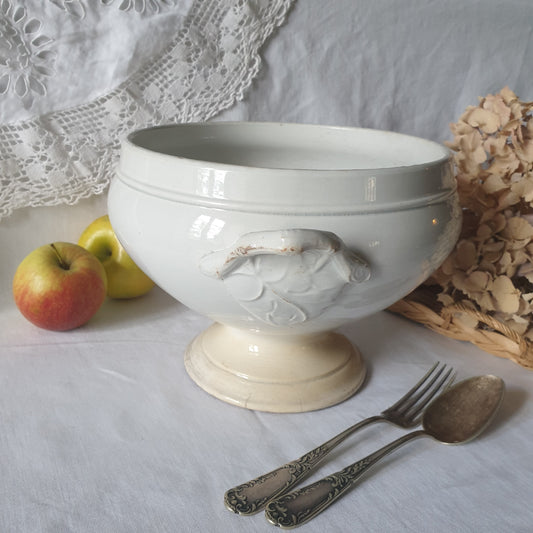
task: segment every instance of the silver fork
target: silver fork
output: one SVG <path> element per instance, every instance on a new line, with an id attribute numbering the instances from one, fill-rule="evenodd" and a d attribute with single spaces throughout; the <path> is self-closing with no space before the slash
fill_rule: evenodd
<path id="1" fill-rule="evenodd" d="M 372 423 L 383 421 L 389 422 L 403 428 L 410 428 L 419 425 L 424 408 L 438 393 L 443 391 L 453 383 L 455 376 L 451 367 L 437 362 L 402 398 L 378 415 L 372 416 L 361 421 L 346 429 L 331 439 L 295 460 L 288 463 L 268 473 L 228 490 L 224 496 L 224 503 L 229 510 L 242 515 L 250 515 L 262 510 L 269 501 L 282 495 L 310 474 L 327 455 L 347 438 L 358 430 Z"/>

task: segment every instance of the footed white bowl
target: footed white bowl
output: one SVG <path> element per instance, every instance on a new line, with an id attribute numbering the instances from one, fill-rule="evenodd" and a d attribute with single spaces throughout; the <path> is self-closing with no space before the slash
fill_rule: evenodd
<path id="1" fill-rule="evenodd" d="M 360 387 L 366 371 L 359 351 L 343 336 L 334 332 L 335 328 L 385 308 L 407 294 L 430 275 L 454 248 L 462 222 L 449 150 L 439 144 L 410 136 L 375 130 L 289 124 L 212 122 L 159 127 L 133 132 L 123 144 L 120 165 L 110 187 L 108 202 L 110 220 L 118 237 L 132 258 L 157 284 L 182 303 L 213 320 L 214 324 L 191 342 L 184 357 L 187 371 L 194 381 L 212 395 L 238 406 L 274 412 L 297 412 L 327 407 L 348 398 Z"/>

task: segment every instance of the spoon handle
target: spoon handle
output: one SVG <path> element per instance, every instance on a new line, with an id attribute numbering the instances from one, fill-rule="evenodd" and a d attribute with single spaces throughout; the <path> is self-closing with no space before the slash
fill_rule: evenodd
<path id="1" fill-rule="evenodd" d="M 348 428 L 328 441 L 305 454 L 298 459 L 285 464 L 275 470 L 228 490 L 224 496 L 225 505 L 229 510 L 242 515 L 251 515 L 261 510 L 267 502 L 285 492 L 298 483 L 313 471 L 326 455 L 353 433 L 369 424 L 383 420 L 382 415 L 376 415 L 368 418 Z"/>
<path id="2" fill-rule="evenodd" d="M 422 430 L 417 430 L 403 436 L 364 458 L 335 473 L 307 486 L 292 492 L 268 503 L 265 512 L 267 519 L 273 524 L 285 529 L 296 527 L 312 519 L 347 492 L 365 473 L 381 459 L 412 439 L 428 434 Z"/>

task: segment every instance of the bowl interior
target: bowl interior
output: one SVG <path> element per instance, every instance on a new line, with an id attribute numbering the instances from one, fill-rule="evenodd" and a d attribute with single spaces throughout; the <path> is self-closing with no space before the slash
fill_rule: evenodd
<path id="1" fill-rule="evenodd" d="M 172 156 L 217 164 L 275 169 L 344 170 L 389 168 L 428 164 L 447 159 L 450 155 L 446 148 L 434 142 L 402 134 L 377 130 L 294 124 L 241 122 L 237 123 L 222 123 L 212 122 L 166 126 L 138 131 L 129 136 L 129 141 L 140 148 Z"/>

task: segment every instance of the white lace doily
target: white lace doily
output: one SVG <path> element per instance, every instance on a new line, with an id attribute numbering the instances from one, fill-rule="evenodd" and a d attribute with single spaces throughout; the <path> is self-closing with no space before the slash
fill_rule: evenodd
<path id="1" fill-rule="evenodd" d="M 26 2 L 19 0 L 0 0 L 0 219 L 20 207 L 72 204 L 106 189 L 117 160 L 121 138 L 134 129 L 163 123 L 207 120 L 243 97 L 260 65 L 259 49 L 275 28 L 282 23 L 293 0 L 38 0 Z M 97 92 L 115 80 L 121 80 L 118 86 L 104 92 Z M 128 57 L 118 62 L 115 55 L 127 53 Z"/>

